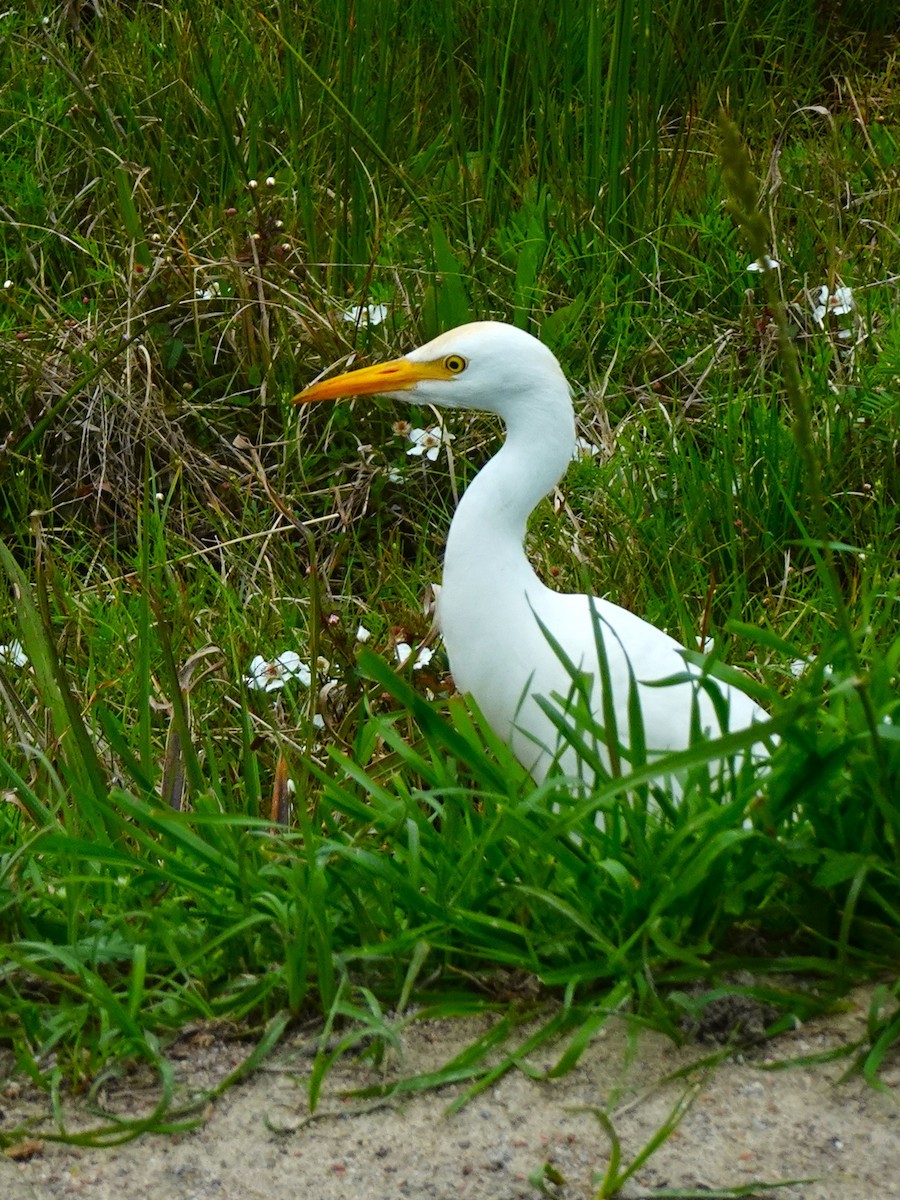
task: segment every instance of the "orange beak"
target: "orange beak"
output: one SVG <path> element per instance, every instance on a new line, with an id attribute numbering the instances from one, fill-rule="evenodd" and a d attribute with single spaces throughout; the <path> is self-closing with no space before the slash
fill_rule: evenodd
<path id="1" fill-rule="evenodd" d="M 434 379 L 453 379 L 453 374 L 446 369 L 441 361 L 421 363 L 413 362 L 404 357 L 384 363 L 363 368 L 313 384 L 293 397 L 293 402 L 302 404 L 320 400 L 331 400 L 344 397 L 390 393 L 408 390 L 423 380 Z"/>

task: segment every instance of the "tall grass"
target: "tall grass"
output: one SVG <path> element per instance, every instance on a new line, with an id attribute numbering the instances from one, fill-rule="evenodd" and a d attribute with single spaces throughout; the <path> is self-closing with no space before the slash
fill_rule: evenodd
<path id="1" fill-rule="evenodd" d="M 124 1058 L 155 1063 L 169 1104 L 165 1040 L 190 1020 L 240 1020 L 260 1030 L 262 1053 L 300 1013 L 360 1021 L 378 1042 L 395 1035 L 384 1011 L 502 1009 L 513 1063 L 519 1011 L 495 980 L 535 977 L 557 1002 L 538 1036 L 570 1036 L 569 1064 L 608 1010 L 631 1002 L 676 1037 L 685 981 L 724 982 L 737 966 L 786 981 L 757 988 L 799 1016 L 863 977 L 894 978 L 898 954 L 897 501 L 900 112 L 890 86 L 897 53 L 875 11 L 854 31 L 814 4 L 453 4 L 264 5 L 194 1 L 83 18 L 8 13 L 0 28 L 0 249 L 7 286 L 0 296 L 1 645 L 20 640 L 29 665 L 0 660 L 1 1031 L 18 1067 L 51 1089 L 92 1086 Z M 580 429 L 594 449 L 571 466 L 563 494 L 535 514 L 531 551 L 543 576 L 561 587 L 598 590 L 754 675 L 783 740 L 747 825 L 748 779 L 716 791 L 695 754 L 696 783 L 681 809 L 657 811 L 640 771 L 579 803 L 554 781 L 537 790 L 448 685 L 440 655 L 424 670 L 390 671 L 393 643 L 427 636 L 420 592 L 436 577 L 455 496 L 497 443 L 483 419 L 458 420 L 451 450 L 433 463 L 408 457 L 396 410 L 380 404 L 296 417 L 286 399 L 317 372 L 352 355 L 386 356 L 453 324 L 493 315 L 541 333 L 577 381 Z M 717 116 L 723 103 L 740 129 L 760 182 L 750 199 L 760 210 L 808 416 L 799 444 L 779 365 L 777 308 L 727 202 Z M 314 678 L 264 695 L 245 685 L 250 659 L 298 650 Z M 897 1034 L 896 984 L 876 1005 L 861 1060 L 872 1075 Z M 852 286 L 854 311 L 814 319 L 817 292 Z M 491 1080 L 486 1043 L 464 1066 L 474 1088 Z M 460 990 L 466 976 L 496 990 L 487 1002 Z M 355 309 L 379 302 L 390 314 L 377 326 Z M 361 621 L 379 654 L 358 654 Z M 799 972 L 816 973 L 819 990 L 794 987 Z"/>

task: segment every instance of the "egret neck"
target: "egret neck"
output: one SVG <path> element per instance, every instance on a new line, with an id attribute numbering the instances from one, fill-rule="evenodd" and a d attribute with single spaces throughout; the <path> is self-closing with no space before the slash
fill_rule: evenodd
<path id="1" fill-rule="evenodd" d="M 505 444 L 477 475 L 462 496 L 449 531 L 445 554 L 443 587 L 448 594 L 457 592 L 457 586 L 469 594 L 473 608 L 488 598 L 492 605 L 498 604 L 498 590 L 520 589 L 538 581 L 523 549 L 528 517 L 540 500 L 557 485 L 571 459 L 575 443 L 574 414 L 565 381 L 560 377 L 557 388 L 541 394 L 539 403 L 523 398 L 522 403 L 501 413 L 508 429 Z M 473 590 L 486 593 L 476 599 Z"/>

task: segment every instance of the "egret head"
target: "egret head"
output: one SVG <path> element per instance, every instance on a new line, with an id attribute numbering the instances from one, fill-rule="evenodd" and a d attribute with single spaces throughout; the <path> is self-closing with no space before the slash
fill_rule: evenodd
<path id="1" fill-rule="evenodd" d="M 399 359 L 361 369 L 317 383 L 293 398 L 298 403 L 360 395 L 381 394 L 419 404 L 490 411 L 507 418 L 522 396 L 560 392 L 568 398 L 568 386 L 554 354 L 533 337 L 519 328 L 500 322 L 479 322 L 464 325 L 445 333 Z"/>

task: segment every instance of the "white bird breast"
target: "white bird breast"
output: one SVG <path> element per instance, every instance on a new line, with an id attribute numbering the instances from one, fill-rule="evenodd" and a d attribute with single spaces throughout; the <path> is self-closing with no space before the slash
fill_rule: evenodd
<path id="1" fill-rule="evenodd" d="M 629 694 L 635 680 L 649 758 L 689 747 L 692 740 L 692 723 L 697 716 L 702 734 L 713 737 L 722 732 L 711 697 L 704 688 L 686 681 L 654 687 L 647 684 L 696 672 L 686 665 L 679 643 L 655 627 L 610 602 L 581 595 L 554 593 L 536 581 L 517 601 L 506 605 L 478 603 L 473 595 L 468 604 L 454 605 L 452 589 L 442 588 L 439 617 L 454 680 L 461 691 L 470 693 L 495 732 L 510 744 L 517 758 L 538 782 L 556 761 L 564 774 L 591 786 L 597 781 L 566 742 L 538 699 L 565 701 L 572 693 L 572 676 L 544 630 L 549 631 L 570 664 L 588 676 L 593 719 L 605 723 L 596 630 L 602 633 L 602 649 L 609 677 L 612 721 L 605 735 L 624 745 L 626 760 L 630 741 Z M 728 698 L 730 729 L 741 728 L 766 719 L 766 714 L 745 695 L 723 684 L 715 684 Z M 601 741 L 594 748 L 607 770 L 612 766 L 608 745 Z"/>

